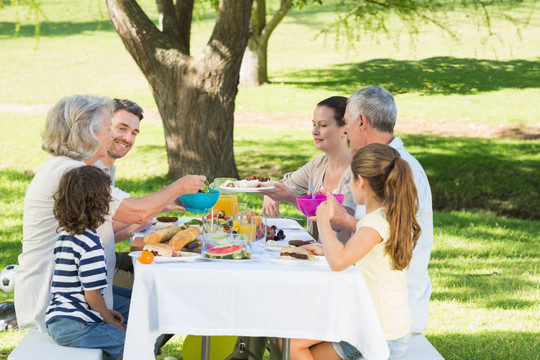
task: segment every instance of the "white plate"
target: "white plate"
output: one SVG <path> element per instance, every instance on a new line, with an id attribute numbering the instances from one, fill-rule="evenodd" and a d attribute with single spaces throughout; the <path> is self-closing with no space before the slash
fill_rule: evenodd
<path id="1" fill-rule="evenodd" d="M 268 241 L 265 247 L 268 251 L 277 252 L 279 252 L 280 251 L 282 247 L 288 247 L 289 245 L 287 240 L 279 241 L 269 240 L 272 241 L 273 241 L 275 245 L 274 246 L 268 245 Z"/>
<path id="2" fill-rule="evenodd" d="M 253 260 L 252 258 L 246 259 L 221 259 L 207 258 L 203 256 L 201 258 L 208 261 L 212 262 L 231 263 L 245 263 L 249 262 Z"/>
<path id="3" fill-rule="evenodd" d="M 278 257 L 276 258 L 271 258 L 268 260 L 272 263 L 279 265 L 290 265 L 294 266 L 313 265 L 319 265 L 324 264 L 326 263 L 325 258 L 324 256 L 315 256 L 315 258 L 311 260 L 291 259 L 283 259 Z"/>
<path id="4" fill-rule="evenodd" d="M 253 193 L 258 192 L 262 190 L 268 190 L 275 189 L 275 186 L 269 186 L 261 187 L 249 188 L 231 187 L 227 187 L 219 186 L 218 189 L 224 191 L 234 192 L 243 193 L 241 192 L 249 193 Z"/>
<path id="5" fill-rule="evenodd" d="M 155 263 L 178 262 L 184 262 L 195 261 L 201 258 L 201 255 L 196 253 L 186 252 L 181 252 L 182 256 L 171 257 L 157 256 L 154 257 L 154 261 Z M 138 258 L 138 257 L 141 252 L 142 251 L 134 251 L 129 253 L 129 256 L 136 258 Z"/>

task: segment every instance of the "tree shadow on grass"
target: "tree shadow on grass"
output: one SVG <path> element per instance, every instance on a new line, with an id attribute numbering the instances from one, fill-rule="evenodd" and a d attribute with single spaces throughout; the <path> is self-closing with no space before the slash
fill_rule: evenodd
<path id="1" fill-rule="evenodd" d="M 537 305 L 528 293 L 536 288 L 536 284 L 530 271 L 539 265 L 540 245 L 536 237 L 540 230 L 540 222 L 531 222 L 471 212 L 445 212 L 437 212 L 434 217 L 434 247 L 429 265 L 429 270 L 434 285 L 433 300 L 448 301 L 457 301 L 461 303 L 469 303 L 488 309 L 528 309 Z"/>
<path id="2" fill-rule="evenodd" d="M 539 359 L 538 352 L 538 333 L 531 331 L 479 331 L 475 333 L 450 333 L 446 332 L 438 334 L 430 334 L 428 330 L 426 337 L 446 360 L 481 359 L 488 359 L 492 360 L 499 359 Z"/>
<path id="3" fill-rule="evenodd" d="M 87 32 L 93 32 L 100 31 L 113 32 L 115 31 L 109 20 L 104 20 L 102 21 L 94 21 L 78 22 L 66 21 L 50 22 L 44 21 L 40 23 L 39 34 L 40 37 L 62 37 L 75 35 Z M 36 29 L 34 25 L 30 24 L 21 24 L 18 33 L 16 33 L 17 22 L 0 22 L 0 38 L 9 38 L 14 36 L 31 38 L 36 36 Z"/>
<path id="4" fill-rule="evenodd" d="M 516 268 L 523 269 L 534 268 L 538 263 L 534 258 L 525 258 L 513 259 L 506 257 L 498 261 L 496 265 L 491 265 L 487 259 L 478 259 L 470 254 L 461 254 L 461 256 L 472 256 L 465 260 L 458 255 L 451 261 L 438 261 L 437 254 L 433 254 L 430 262 L 429 269 L 434 285 L 431 299 L 441 301 L 456 301 L 463 304 L 468 303 L 488 309 L 528 309 L 536 306 L 537 302 L 532 299 L 523 299 L 523 292 L 527 292 L 536 287 L 536 282 L 522 273 L 517 273 Z M 488 269 L 492 266 L 498 270 L 487 270 L 480 272 L 472 268 L 481 266 Z M 520 265 L 515 265 L 518 260 Z M 486 262 L 482 265 L 477 264 Z"/>
<path id="5" fill-rule="evenodd" d="M 462 209 L 490 211 L 497 214 L 526 219 L 540 220 L 540 160 L 536 155 L 538 151 L 538 141 L 513 141 L 509 140 L 406 135 L 402 137 L 408 150 L 422 165 L 429 179 L 433 196 L 433 209 L 438 210 L 458 210 Z"/>
<path id="6" fill-rule="evenodd" d="M 349 94 L 366 85 L 375 84 L 387 89 L 393 93 L 422 93 L 426 95 L 474 94 L 482 92 L 514 88 L 521 89 L 540 87 L 540 61 L 520 60 L 499 61 L 495 60 L 443 57 L 433 57 L 416 61 L 410 60 L 376 59 L 358 63 L 350 63 L 340 64 L 324 69 L 311 69 L 287 73 L 279 75 L 280 79 L 288 84 L 292 84 L 304 89 L 318 88 L 337 93 Z"/>

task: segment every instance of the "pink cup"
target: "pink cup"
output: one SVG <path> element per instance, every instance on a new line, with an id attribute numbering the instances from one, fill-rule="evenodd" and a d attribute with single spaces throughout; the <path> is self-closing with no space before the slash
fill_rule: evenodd
<path id="1" fill-rule="evenodd" d="M 326 201 L 327 197 L 326 194 L 315 194 L 315 199 L 312 199 L 312 195 L 306 195 L 300 196 L 296 199 L 300 209 L 306 217 L 315 216 L 317 208 L 322 202 Z M 340 204 L 342 204 L 344 199 L 344 194 L 333 194 Z"/>

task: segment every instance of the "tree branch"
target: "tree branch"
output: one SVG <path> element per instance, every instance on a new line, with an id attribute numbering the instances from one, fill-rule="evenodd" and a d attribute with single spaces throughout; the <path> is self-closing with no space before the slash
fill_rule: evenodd
<path id="1" fill-rule="evenodd" d="M 193 14 L 194 4 L 194 0 L 177 0 L 175 7 L 175 15 L 177 20 L 178 30 L 178 39 L 180 44 L 180 48 L 183 53 L 189 55 L 190 51 L 191 27 Z"/>
<path id="2" fill-rule="evenodd" d="M 162 32 L 174 38 L 178 38 L 178 25 L 176 19 L 174 15 L 174 6 L 172 0 L 156 0 L 156 3 L 159 15 L 159 26 Z"/>
<path id="3" fill-rule="evenodd" d="M 274 15 L 262 32 L 261 35 L 264 41 L 268 41 L 270 36 L 273 31 L 289 11 L 291 7 L 293 0 L 281 0 L 280 8 L 278 10 Z"/>
<path id="4" fill-rule="evenodd" d="M 254 33 L 260 36 L 266 25 L 266 0 L 255 0 L 254 3 L 252 15 L 250 25 L 250 30 L 252 34 Z"/>
<path id="5" fill-rule="evenodd" d="M 247 42 L 249 25 L 253 0 L 220 0 L 215 27 L 208 44 L 217 53 L 221 53 L 221 57 L 238 57 L 242 58 Z M 240 65 L 241 61 L 237 63 Z"/>

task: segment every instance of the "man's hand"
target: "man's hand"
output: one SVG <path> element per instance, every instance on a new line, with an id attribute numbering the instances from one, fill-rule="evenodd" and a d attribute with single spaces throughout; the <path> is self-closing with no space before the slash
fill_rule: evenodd
<path id="1" fill-rule="evenodd" d="M 163 213 L 171 211 L 186 211 L 184 206 L 178 197 L 176 199 L 165 207 L 161 212 Z"/>
<path id="2" fill-rule="evenodd" d="M 177 180 L 181 184 L 182 192 L 178 195 L 189 194 L 193 194 L 198 192 L 203 186 L 207 178 L 203 175 L 187 175 Z"/>

